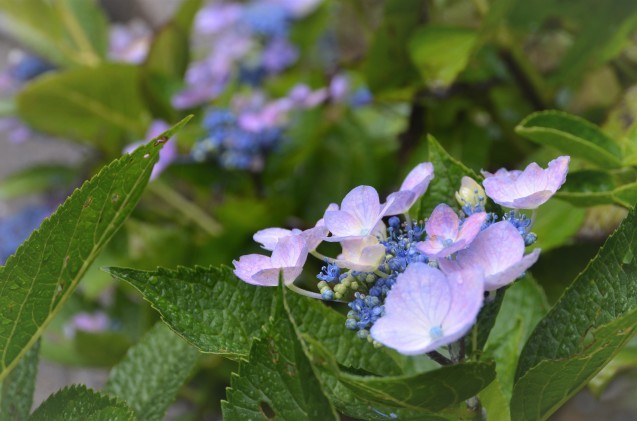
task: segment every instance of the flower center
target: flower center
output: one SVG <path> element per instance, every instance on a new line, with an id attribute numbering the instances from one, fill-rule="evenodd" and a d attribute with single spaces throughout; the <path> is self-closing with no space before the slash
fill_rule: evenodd
<path id="1" fill-rule="evenodd" d="M 430 329 L 430 337 L 435 340 L 443 336 L 442 326 L 435 326 Z"/>

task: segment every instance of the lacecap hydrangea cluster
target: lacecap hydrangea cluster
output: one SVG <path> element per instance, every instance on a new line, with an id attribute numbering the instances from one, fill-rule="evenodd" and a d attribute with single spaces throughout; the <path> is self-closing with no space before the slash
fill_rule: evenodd
<path id="1" fill-rule="evenodd" d="M 463 177 L 455 198 L 461 208 L 458 212 L 444 202 L 436 206 L 426 221 L 412 221 L 408 211 L 425 193 L 435 173 L 432 163 L 420 163 L 408 174 L 399 191 L 391 193 L 383 204 L 373 186 L 360 186 L 350 191 L 339 205 L 331 204 L 314 227 L 303 231 L 271 228 L 257 232 L 253 238 L 273 254 L 269 257 L 257 254 L 246 255 L 234 262 L 236 275 L 247 283 L 264 286 L 277 286 L 280 277 L 287 286 L 306 295 L 315 295 L 294 285 L 309 253 L 326 262 L 319 276 L 320 299 L 349 302 L 346 328 L 358 331 L 359 336 L 395 349 L 406 355 L 427 353 L 461 339 L 474 325 L 487 293 L 506 286 L 522 276 L 538 259 L 540 250 L 536 249 L 525 255 L 525 248 L 535 243 L 536 237 L 531 231 L 533 220 L 521 210 L 534 210 L 548 200 L 565 182 L 570 157 L 562 156 L 550 162 L 545 170 L 533 162 L 523 171 L 499 170 L 494 174 L 483 171 L 484 180 L 482 186 L 469 177 Z M 326 257 L 315 250 L 322 241 L 341 243 L 342 253 L 335 258 Z M 486 211 L 487 199 L 509 209 L 502 214 Z"/>

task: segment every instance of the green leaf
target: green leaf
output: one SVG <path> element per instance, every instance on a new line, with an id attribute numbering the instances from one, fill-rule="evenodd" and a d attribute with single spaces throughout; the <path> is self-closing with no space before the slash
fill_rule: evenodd
<path id="1" fill-rule="evenodd" d="M 4 380 L 1 385 L 0 406 L 0 419 L 18 421 L 27 419 L 32 407 L 39 357 L 40 341 L 37 341 Z"/>
<path id="2" fill-rule="evenodd" d="M 0 17 L 0 27 L 13 35 L 32 50 L 56 64 L 60 66 L 93 66 L 99 63 L 105 56 L 108 46 L 108 25 L 106 17 L 95 0 L 58 0 L 54 1 L 38 0 L 0 0 L 0 9 L 4 12 Z M 43 26 L 42 22 L 48 23 Z"/>
<path id="3" fill-rule="evenodd" d="M 331 353 L 309 335 L 302 335 L 306 348 L 325 391 L 338 410 L 349 416 L 364 419 L 380 420 L 389 418 L 423 420 L 458 419 L 470 418 L 470 412 L 466 407 L 463 399 L 474 396 L 495 378 L 494 364 L 472 363 L 445 367 L 412 376 L 396 376 L 380 377 L 355 375 L 342 371 Z"/>
<path id="4" fill-rule="evenodd" d="M 633 207 L 637 201 L 637 182 L 633 182 L 625 184 L 620 184 L 613 175 L 605 171 L 589 170 L 583 170 L 574 172 L 568 175 L 567 179 L 561 190 L 556 195 L 556 197 L 580 207 L 609 204 L 616 204 L 625 208 L 629 209 Z"/>
<path id="5" fill-rule="evenodd" d="M 435 207 L 441 203 L 445 203 L 454 208 L 459 208 L 455 198 L 455 192 L 459 189 L 462 177 L 467 176 L 471 177 L 478 181 L 481 179 L 470 169 L 449 155 L 433 136 L 428 136 L 428 147 L 429 161 L 434 165 L 434 177 L 429 186 L 426 193 L 420 201 L 420 207 L 418 211 L 418 219 L 423 219 L 427 218 Z"/>
<path id="6" fill-rule="evenodd" d="M 46 401 L 42 403 L 30 417 L 28 421 L 83 421 L 87 420 L 96 421 L 128 420 L 135 421 L 135 416 L 131 409 L 122 402 L 89 389 L 82 385 L 75 385 L 63 389 L 50 396 Z"/>
<path id="7" fill-rule="evenodd" d="M 532 226 L 532 231 L 538 236 L 538 240 L 531 246 L 534 248 L 540 248 L 543 253 L 565 244 L 571 238 L 576 234 L 584 222 L 586 211 L 585 209 L 576 207 L 562 200 L 550 200 L 537 210 L 537 215 Z M 568 219 L 563 216 L 568 214 Z"/>
<path id="8" fill-rule="evenodd" d="M 466 67 L 477 38 L 477 33 L 471 29 L 456 27 L 447 27 L 427 25 L 417 30 L 409 41 L 409 49 L 412 60 L 418 69 L 426 85 L 432 88 L 445 88 L 452 84 L 460 72 Z"/>
<path id="9" fill-rule="evenodd" d="M 286 300 L 290 310 L 290 315 L 300 334 L 311 336 L 320 342 L 334 357 L 339 364 L 355 369 L 361 369 L 372 373 L 386 375 L 394 375 L 401 374 L 401 369 L 396 361 L 400 359 L 398 355 L 387 349 L 374 347 L 371 342 L 359 339 L 356 333 L 345 328 L 345 316 L 328 307 L 322 301 L 312 299 L 296 294 L 286 294 Z"/>
<path id="10" fill-rule="evenodd" d="M 12 174 L 5 178 L 0 182 L 0 200 L 6 200 L 30 194 L 46 192 L 62 188 L 67 188 L 77 177 L 78 169 L 60 165 L 52 166 L 48 165 L 28 168 Z"/>
<path id="11" fill-rule="evenodd" d="M 2 352 L 0 363 L 1 368 L 0 379 L 4 378 L 41 334 L 53 317 L 67 300 L 102 248 L 112 237 L 135 207 L 150 176 L 153 166 L 157 162 L 162 143 L 189 119 L 185 119 L 173 128 L 145 146 L 113 162 L 71 195 L 64 204 L 31 235 L 8 260 L 0 272 L 0 348 Z"/>
<path id="12" fill-rule="evenodd" d="M 548 310 L 548 304 L 542 288 L 530 277 L 528 276 L 507 288 L 498 317 L 488 339 L 485 349 L 485 357 L 495 361 L 499 387 L 508 402 L 511 398 L 513 387 L 515 371 L 520 353 L 525 342 L 538 322 Z"/>
<path id="13" fill-rule="evenodd" d="M 27 85 L 17 96 L 18 117 L 37 130 L 91 144 L 118 155 L 123 147 L 122 139 L 124 135 L 131 135 L 141 139 L 150 123 L 150 117 L 142 101 L 138 86 L 139 68 L 133 65 L 106 63 L 96 67 L 74 69 L 40 78 Z"/>
<path id="14" fill-rule="evenodd" d="M 511 403 L 512 419 L 532 419 L 545 418 L 591 379 L 620 349 L 630 338 L 637 319 L 637 284 L 633 283 L 637 269 L 637 260 L 634 256 L 637 245 L 637 213 L 633 210 L 582 273 L 577 278 L 547 315 L 540 322 L 523 349 L 516 375 L 516 382 Z"/>
<path id="15" fill-rule="evenodd" d="M 337 420 L 338 416 L 330 403 L 325 396 L 300 343 L 283 303 L 283 286 L 279 290 L 276 309 L 262 337 L 253 342 L 248 362 L 241 362 L 239 369 L 239 374 L 232 377 L 231 388 L 227 389 L 227 402 L 222 402 L 223 418 L 229 420 L 263 419 L 298 420 Z"/>
<path id="16" fill-rule="evenodd" d="M 172 332 L 167 326 L 160 322 L 155 325 L 141 340 L 138 344 L 129 349 L 128 355 L 117 365 L 112 370 L 103 391 L 125 401 L 128 405 L 137 415 L 137 420 L 161 420 L 169 406 L 173 402 L 178 391 L 194 367 L 199 357 L 199 352 Z"/>
<path id="17" fill-rule="evenodd" d="M 621 350 L 588 384 L 588 388 L 595 397 L 599 399 L 608 386 L 620 372 L 634 369 L 637 365 L 637 337 L 633 337 L 628 345 Z"/>
<path id="18" fill-rule="evenodd" d="M 411 87 L 418 81 L 418 73 L 411 60 L 406 45 L 414 31 L 424 20 L 425 13 L 424 4 L 418 0 L 404 0 L 400 1 L 393 1 L 385 3 L 383 18 L 383 22 L 380 28 L 376 31 L 368 53 L 365 69 L 366 81 L 371 91 L 376 95 Z"/>
<path id="19" fill-rule="evenodd" d="M 601 131 L 599 127 L 581 118 L 559 111 L 551 110 L 534 113 L 525 118 L 515 129 L 519 135 L 540 144 L 551 146 L 573 157 L 578 157 L 586 160 L 603 168 L 620 168 L 622 164 L 622 153 L 618 145 Z"/>
<path id="20" fill-rule="evenodd" d="M 262 326 L 266 324 L 272 308 L 275 289 L 250 285 L 236 278 L 231 269 L 226 267 L 216 268 L 179 268 L 175 270 L 159 269 L 153 272 L 140 271 L 131 269 L 110 267 L 104 269 L 116 278 L 127 281 L 142 293 L 144 297 L 160 313 L 163 320 L 174 330 L 202 351 L 222 355 L 232 359 L 240 359 L 248 356 L 252 340 L 261 335 Z"/>

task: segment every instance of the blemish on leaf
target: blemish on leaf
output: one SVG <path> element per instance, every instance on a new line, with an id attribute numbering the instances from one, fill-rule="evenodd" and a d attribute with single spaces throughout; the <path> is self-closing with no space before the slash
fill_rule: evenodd
<path id="1" fill-rule="evenodd" d="M 148 159 L 150 156 L 150 154 L 146 154 L 142 157 L 145 159 Z"/>
<path id="2" fill-rule="evenodd" d="M 274 411 L 268 403 L 264 401 L 263 401 L 259 403 L 259 408 L 264 417 L 268 419 L 274 419 L 276 415 Z"/>
<path id="3" fill-rule="evenodd" d="M 68 254 L 67 257 L 66 255 L 63 261 L 63 268 L 66 268 L 68 264 L 70 257 Z"/>
<path id="4" fill-rule="evenodd" d="M 112 196 L 111 200 L 113 203 L 117 202 L 120 198 L 119 194 L 118 193 L 114 193 Z"/>
<path id="5" fill-rule="evenodd" d="M 295 365 L 291 364 L 286 364 L 286 373 L 291 377 L 296 377 L 297 375 L 297 370 Z"/>
<path id="6" fill-rule="evenodd" d="M 628 247 L 622 259 L 622 263 L 625 264 L 629 264 L 632 262 L 634 255 L 631 247 Z"/>
<path id="7" fill-rule="evenodd" d="M 158 146 L 163 144 L 167 142 L 168 140 L 169 139 L 165 136 L 160 136 L 159 138 L 154 141 L 153 146 Z"/>
<path id="8" fill-rule="evenodd" d="M 89 196 L 86 200 L 83 205 L 83 208 L 86 208 L 90 206 L 93 200 L 93 197 L 91 196 Z"/>

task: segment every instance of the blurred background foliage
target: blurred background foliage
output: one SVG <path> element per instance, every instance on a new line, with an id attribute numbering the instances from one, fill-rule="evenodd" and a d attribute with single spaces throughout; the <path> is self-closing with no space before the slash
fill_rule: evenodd
<path id="1" fill-rule="evenodd" d="M 159 317 L 129 285 L 116 283 L 98 268 L 106 265 L 153 269 L 157 266 L 229 264 L 237 256 L 256 250 L 251 237 L 255 230 L 273 226 L 304 228 L 312 226 L 331 202 L 339 201 L 352 187 L 362 184 L 374 185 L 382 193 L 391 191 L 413 165 L 427 158 L 426 134 L 433 134 L 450 154 L 472 169 L 520 168 L 532 161 L 544 164 L 559 154 L 572 154 L 571 172 L 563 190 L 540 210 L 535 228 L 543 255 L 532 271 L 552 304 L 637 201 L 637 3 L 627 0 L 534 1 L 508 0 L 348 0 L 254 0 L 245 2 L 186 0 L 167 3 L 71 0 L 0 0 L 0 30 L 7 47 L 0 82 L 0 147 L 27 154 L 51 142 L 66 155 L 7 174 L 0 184 L 0 258 L 2 262 L 73 189 L 138 141 L 149 138 L 152 124 L 172 124 L 191 113 L 195 119 L 170 143 L 175 146 L 163 160 L 163 171 L 152 181 L 134 214 L 104 251 L 44 336 L 42 357 L 59 363 L 87 367 L 111 367 Z M 181 392 L 187 420 L 217 415 L 234 362 L 207 356 Z M 626 370 L 634 378 L 637 347 L 627 347 L 589 387 L 599 397 L 617 373 Z M 631 410 L 627 397 L 616 411 Z"/>

